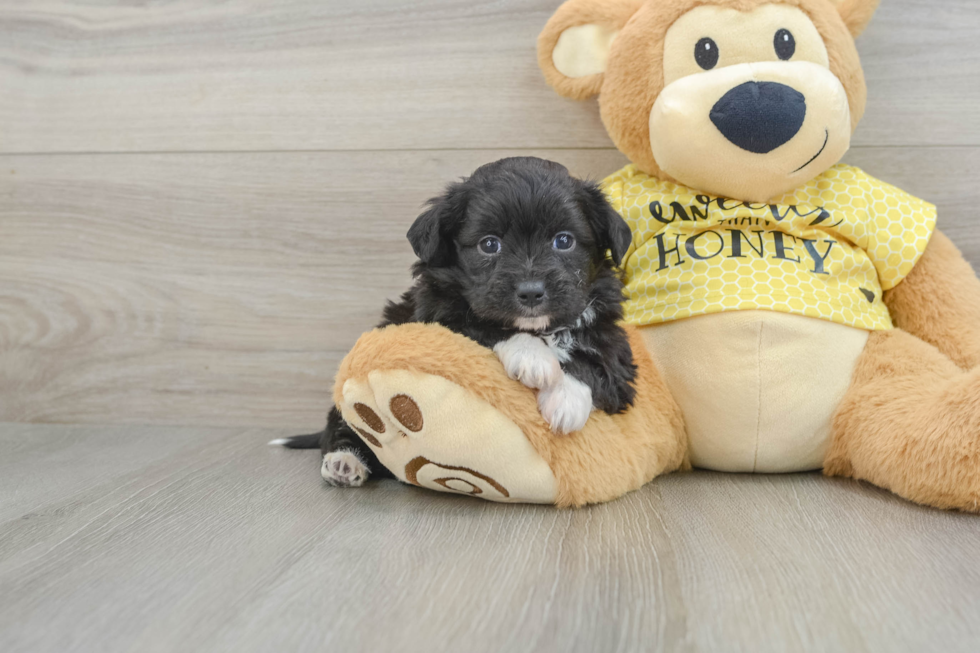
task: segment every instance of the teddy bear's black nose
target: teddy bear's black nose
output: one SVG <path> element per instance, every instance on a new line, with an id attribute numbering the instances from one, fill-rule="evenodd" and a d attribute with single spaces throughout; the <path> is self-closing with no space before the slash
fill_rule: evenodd
<path id="1" fill-rule="evenodd" d="M 806 103 L 804 95 L 789 86 L 773 82 L 747 82 L 730 90 L 715 104 L 710 113 L 710 120 L 730 142 L 743 149 L 754 153 L 763 154 L 769 153 L 792 139 L 800 130 L 806 114 Z"/>

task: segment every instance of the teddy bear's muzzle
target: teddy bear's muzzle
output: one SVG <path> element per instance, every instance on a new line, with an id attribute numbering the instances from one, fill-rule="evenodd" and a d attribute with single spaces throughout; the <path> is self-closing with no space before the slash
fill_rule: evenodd
<path id="1" fill-rule="evenodd" d="M 659 168 L 683 185 L 723 197 L 753 201 L 768 201 L 803 184 L 840 159 L 848 148 L 852 131 L 848 99 L 842 83 L 828 68 L 812 62 L 779 62 L 738 64 L 680 78 L 665 87 L 650 110 L 649 129 L 651 151 Z"/>

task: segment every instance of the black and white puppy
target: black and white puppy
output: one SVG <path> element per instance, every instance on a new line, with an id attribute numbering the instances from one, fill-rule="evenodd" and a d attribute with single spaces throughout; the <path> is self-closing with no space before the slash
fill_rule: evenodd
<path id="1" fill-rule="evenodd" d="M 631 229 L 606 200 L 597 184 L 573 178 L 561 164 L 530 157 L 515 157 L 484 165 L 463 181 L 451 184 L 443 195 L 429 201 L 427 210 L 411 226 L 407 236 L 419 260 L 413 267 L 414 284 L 397 303 L 388 302 L 379 327 L 410 322 L 438 323 L 495 351 L 509 376 L 538 391 L 539 410 L 555 432 L 565 434 L 582 428 L 594 407 L 611 414 L 625 411 L 633 402 L 636 370 L 626 334 L 617 322 L 622 318 L 623 284 L 615 269 L 631 245 Z M 392 476 L 333 407 L 323 432 L 272 441 L 291 448 L 322 448 L 321 476 L 333 485 L 359 486 L 370 476 Z"/>

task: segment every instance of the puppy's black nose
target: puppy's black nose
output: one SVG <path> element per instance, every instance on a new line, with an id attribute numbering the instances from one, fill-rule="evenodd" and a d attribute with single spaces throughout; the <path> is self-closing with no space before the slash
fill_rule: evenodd
<path id="1" fill-rule="evenodd" d="M 747 82 L 730 90 L 715 104 L 710 113 L 710 120 L 730 142 L 743 149 L 758 154 L 769 153 L 792 139 L 802 127 L 806 113 L 805 96 L 791 87 L 776 82 Z"/>
<path id="2" fill-rule="evenodd" d="M 533 307 L 542 303 L 546 297 L 545 285 L 543 281 L 525 281 L 517 285 L 517 295 L 521 304 L 527 307 Z"/>

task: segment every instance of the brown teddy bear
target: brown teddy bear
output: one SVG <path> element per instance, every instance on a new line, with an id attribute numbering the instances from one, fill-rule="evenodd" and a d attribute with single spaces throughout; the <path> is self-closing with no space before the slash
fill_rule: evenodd
<path id="1" fill-rule="evenodd" d="M 583 430 L 566 437 L 553 434 L 538 412 L 533 391 L 508 378 L 493 353 L 439 326 L 415 324 L 374 331 L 362 337 L 340 367 L 334 400 L 383 463 L 405 482 L 495 500 L 580 505 L 614 499 L 663 473 L 691 467 L 747 472 L 784 472 L 823 469 L 824 473 L 863 479 L 924 505 L 980 511 L 980 282 L 953 244 L 935 228 L 935 207 L 839 162 L 864 111 L 866 89 L 854 39 L 870 21 L 878 0 L 567 0 L 551 18 L 538 40 L 539 63 L 548 82 L 562 95 L 579 99 L 599 95 L 602 120 L 613 140 L 633 163 L 604 181 L 607 196 L 633 228 L 633 242 L 623 264 L 627 287 L 626 321 L 639 370 L 635 406 L 623 415 L 594 412 Z"/>

